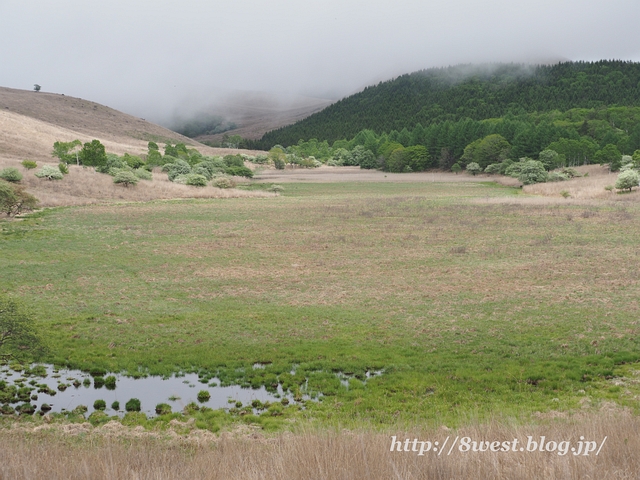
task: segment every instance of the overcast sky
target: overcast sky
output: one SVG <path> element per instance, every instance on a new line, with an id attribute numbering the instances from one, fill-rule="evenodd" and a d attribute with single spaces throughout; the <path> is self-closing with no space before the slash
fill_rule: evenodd
<path id="1" fill-rule="evenodd" d="M 180 103 L 204 104 L 233 90 L 261 91 L 339 97 L 399 74 L 430 67 L 476 62 L 622 59 L 640 61 L 639 0 L 225 0 L 55 0 L 0 0 L 0 86 L 29 89 L 37 82 L 44 91 L 63 93 L 94 101 L 155 121 L 168 117 Z"/>

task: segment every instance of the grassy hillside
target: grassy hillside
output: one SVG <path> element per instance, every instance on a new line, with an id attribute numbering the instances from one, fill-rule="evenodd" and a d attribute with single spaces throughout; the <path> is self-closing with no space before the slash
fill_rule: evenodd
<path id="1" fill-rule="evenodd" d="M 271 429 L 287 419 L 364 426 L 459 424 L 470 418 L 513 417 L 525 421 L 535 412 L 578 409 L 586 397 L 596 405 L 605 400 L 635 407 L 633 374 L 625 363 L 638 361 L 636 251 L 640 213 L 635 203 L 523 203 L 517 190 L 492 184 L 458 183 L 386 183 L 288 184 L 284 196 L 268 199 L 202 200 L 61 209 L 23 222 L 2 224 L 0 289 L 30 304 L 51 347 L 50 361 L 64 365 L 162 374 L 189 369 L 248 387 L 280 383 L 294 394 L 322 395 L 322 401 L 287 406 L 281 412 L 244 416 L 245 420 Z M 383 373 L 367 380 L 366 371 Z M 251 368 L 257 361 L 267 365 L 262 369 Z M 336 373 L 347 375 L 344 384 Z"/>
<path id="2" fill-rule="evenodd" d="M 576 108 L 595 109 L 605 106 L 637 106 L 640 102 L 640 63 L 618 61 L 601 61 L 596 63 L 570 62 L 547 66 L 504 65 L 460 66 L 419 71 L 370 87 L 359 93 L 346 98 L 293 125 L 275 130 L 264 135 L 258 144 L 262 148 L 269 148 L 275 144 L 288 145 L 313 138 L 331 142 L 341 139 L 350 139 L 363 129 L 369 129 L 379 133 L 406 128 L 412 129 L 419 123 L 425 127 L 447 121 L 456 122 L 465 119 L 478 120 L 530 113 L 565 111 Z"/>

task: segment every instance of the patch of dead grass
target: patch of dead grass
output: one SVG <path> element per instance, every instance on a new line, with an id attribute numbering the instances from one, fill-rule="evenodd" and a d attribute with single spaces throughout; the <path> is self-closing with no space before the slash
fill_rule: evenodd
<path id="1" fill-rule="evenodd" d="M 34 170 L 28 171 L 22 168 L 19 163 L 0 159 L 0 169 L 9 166 L 17 166 L 23 174 L 22 185 L 40 201 L 39 205 L 43 207 L 74 206 L 110 202 L 144 202 L 165 199 L 196 198 L 264 198 L 278 196 L 273 193 L 259 190 L 251 191 L 236 189 L 220 189 L 209 186 L 200 188 L 170 182 L 164 173 L 154 172 L 152 181 L 141 180 L 136 186 L 126 187 L 114 184 L 111 176 L 95 172 L 92 168 L 85 168 L 73 165 L 69 165 L 69 173 L 61 180 L 51 181 L 35 177 Z M 38 170 L 44 165 L 57 166 L 57 163 L 51 163 L 39 162 Z"/>
<path id="2" fill-rule="evenodd" d="M 264 434 L 255 428 L 243 427 L 218 435 L 192 429 L 188 424 L 179 421 L 164 434 L 146 431 L 141 427 L 129 428 L 109 423 L 96 429 L 84 423 L 75 427 L 32 428 L 28 433 L 23 427 L 0 431 L 0 477 L 7 480 L 45 478 L 54 480 L 74 478 L 113 479 L 163 479 L 186 478 L 215 479 L 367 479 L 448 479 L 452 478 L 533 479 L 602 478 L 635 479 L 640 468 L 640 437 L 636 434 L 640 426 L 640 419 L 625 411 L 604 407 L 598 413 L 571 416 L 546 414 L 538 425 L 516 426 L 497 422 L 452 430 L 443 425 L 437 429 L 416 428 L 386 432 L 337 430 L 320 430 L 272 435 Z M 390 451 L 392 434 L 402 441 L 409 439 L 409 450 L 414 440 L 453 444 L 455 438 L 467 437 L 476 442 L 512 442 L 517 438 L 519 446 L 526 447 L 529 436 L 538 443 L 543 436 L 546 443 L 568 441 L 577 449 L 581 440 L 594 441 L 602 448 L 598 455 L 575 455 L 569 450 L 566 455 L 542 451 L 462 452 L 455 448 L 448 454 L 448 448 L 440 455 L 431 451 L 420 457 L 416 452 Z"/>

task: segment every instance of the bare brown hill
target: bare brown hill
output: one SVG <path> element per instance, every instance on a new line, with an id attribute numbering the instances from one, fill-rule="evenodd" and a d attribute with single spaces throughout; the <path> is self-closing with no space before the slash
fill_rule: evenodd
<path id="1" fill-rule="evenodd" d="M 172 142 L 181 142 L 198 148 L 202 153 L 211 155 L 233 153 L 227 149 L 213 149 L 163 127 L 97 103 L 82 99 L 58 94 L 20 90 L 0 87 L 0 158 L 28 158 L 36 160 L 52 161 L 51 154 L 53 143 L 57 141 L 70 141 L 77 138 L 84 142 L 95 138 L 104 143 L 108 151 L 121 154 L 125 152 L 136 154 L 145 153 L 149 139 L 159 143 Z"/>
<path id="2" fill-rule="evenodd" d="M 113 201 L 144 201 L 148 200 L 193 197 L 208 198 L 212 197 L 255 196 L 255 192 L 246 192 L 233 189 L 226 192 L 212 187 L 196 189 L 167 181 L 166 174 L 154 173 L 154 182 L 143 182 L 134 188 L 122 188 L 114 185 L 111 177 L 72 165 L 70 174 L 60 181 L 53 182 L 35 177 L 33 172 L 28 172 L 22 169 L 20 162 L 26 159 L 35 160 L 40 165 L 46 164 L 57 165 L 58 160 L 51 156 L 54 141 L 71 141 L 75 139 L 85 142 L 98 139 L 105 145 L 107 152 L 122 154 L 127 153 L 138 155 L 146 153 L 148 141 L 153 140 L 161 144 L 169 141 L 173 143 L 182 142 L 196 148 L 205 155 L 225 155 L 231 153 L 246 153 L 254 155 L 261 152 L 243 150 L 212 148 L 157 125 L 93 102 L 68 96 L 4 88 L 0 87 L 0 168 L 19 167 L 25 176 L 21 183 L 40 200 L 41 206 L 77 205 Z"/>

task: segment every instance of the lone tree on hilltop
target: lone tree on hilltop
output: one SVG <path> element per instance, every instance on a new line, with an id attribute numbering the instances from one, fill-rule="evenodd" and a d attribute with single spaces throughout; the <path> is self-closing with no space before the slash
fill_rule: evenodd
<path id="1" fill-rule="evenodd" d="M 38 84 L 34 84 L 34 90 L 35 92 L 39 92 L 41 88 L 42 87 Z"/>

